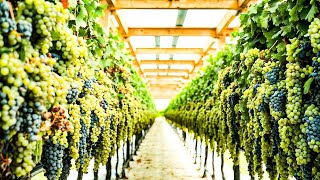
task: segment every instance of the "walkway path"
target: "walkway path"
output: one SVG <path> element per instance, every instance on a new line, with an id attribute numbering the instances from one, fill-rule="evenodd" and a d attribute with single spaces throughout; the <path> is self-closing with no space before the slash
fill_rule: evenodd
<path id="1" fill-rule="evenodd" d="M 138 153 L 138 155 L 134 157 L 134 162 L 130 163 L 130 167 L 128 171 L 127 177 L 131 180 L 198 180 L 202 180 L 207 178 L 201 178 L 201 173 L 196 170 L 196 165 L 194 165 L 191 157 L 188 153 L 186 148 L 181 141 L 178 136 L 170 126 L 164 119 L 157 119 L 156 121 L 147 134 L 140 147 Z"/>

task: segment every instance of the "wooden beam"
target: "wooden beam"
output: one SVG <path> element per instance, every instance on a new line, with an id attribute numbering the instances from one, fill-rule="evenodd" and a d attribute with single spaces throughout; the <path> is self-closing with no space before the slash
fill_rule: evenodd
<path id="1" fill-rule="evenodd" d="M 177 79 L 183 79 L 187 80 L 187 77 L 184 75 L 145 75 L 145 78 L 148 79 L 155 79 L 159 80 L 163 79 L 165 80 L 172 79 L 170 80 Z"/>
<path id="2" fill-rule="evenodd" d="M 141 66 L 143 64 L 148 64 L 163 65 L 194 65 L 195 61 L 193 60 L 141 60 L 140 62 Z"/>
<path id="3" fill-rule="evenodd" d="M 229 0 L 225 1 L 217 0 L 201 0 L 199 3 L 199 0 L 184 0 L 178 1 L 158 0 L 118 0 L 117 3 L 117 9 L 239 9 L 238 3 L 237 0 Z"/>
<path id="4" fill-rule="evenodd" d="M 216 44 L 216 41 L 212 40 L 211 43 L 210 42 L 207 48 L 204 52 L 200 57 L 199 59 L 195 64 L 188 76 L 189 76 L 190 79 L 190 74 L 193 74 L 195 70 L 198 66 L 203 65 L 203 59 L 208 53 L 212 51 L 212 47 L 215 42 Z M 222 38 L 223 37 L 219 38 L 222 39 Z M 219 41 L 218 39 L 217 41 Z"/>
<path id="5" fill-rule="evenodd" d="M 238 13 L 238 11 L 236 10 L 229 10 L 222 19 L 219 23 L 216 29 L 216 35 L 218 35 L 222 34 L 222 31 L 223 33 L 226 28 L 227 30 L 227 28 L 234 19 Z"/>
<path id="6" fill-rule="evenodd" d="M 128 31 L 128 36 L 177 36 L 205 36 L 218 37 L 223 35 L 224 36 L 228 36 L 235 30 L 232 28 L 225 29 L 224 34 L 217 35 L 217 28 L 205 28 L 177 27 L 173 27 L 175 28 L 169 27 L 162 27 L 160 28 L 129 28 Z"/>
<path id="7" fill-rule="evenodd" d="M 136 50 L 136 54 L 203 54 L 203 49 L 201 48 L 137 48 Z"/>
<path id="8" fill-rule="evenodd" d="M 170 84 L 181 84 L 185 83 L 180 80 L 174 80 L 170 81 L 160 80 L 161 81 L 157 80 L 153 79 L 154 80 L 150 79 L 148 81 L 149 84 L 157 84 L 161 85 Z"/>
<path id="9" fill-rule="evenodd" d="M 238 0 L 238 6 L 241 8 L 237 10 L 228 10 L 224 17 L 222 19 L 219 23 L 216 30 L 216 34 L 219 35 L 223 33 L 225 29 L 229 28 L 228 27 L 232 22 L 237 15 L 242 12 L 243 9 L 246 8 L 250 1 L 251 0 Z"/>
<path id="10" fill-rule="evenodd" d="M 160 84 L 162 85 L 158 84 L 150 84 L 151 91 L 158 90 L 162 91 L 163 90 L 168 91 L 169 89 L 173 90 L 171 89 L 177 89 L 177 90 L 182 86 L 178 84 Z"/>
<path id="11" fill-rule="evenodd" d="M 188 74 L 189 72 L 189 70 L 187 69 L 144 69 L 143 72 L 146 73 L 183 73 Z"/>
<path id="12" fill-rule="evenodd" d="M 111 13 L 109 9 L 105 9 L 104 11 L 104 15 L 100 20 L 100 21 L 102 24 L 104 29 L 105 29 L 107 36 L 109 36 L 109 34 L 111 26 Z M 105 1 L 102 1 L 101 4 L 109 4 Z"/>

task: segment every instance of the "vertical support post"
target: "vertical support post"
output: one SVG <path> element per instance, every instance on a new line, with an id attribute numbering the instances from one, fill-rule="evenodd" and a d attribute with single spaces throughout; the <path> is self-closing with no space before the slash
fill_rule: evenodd
<path id="1" fill-rule="evenodd" d="M 208 152 L 208 145 L 205 145 L 205 152 L 204 167 L 204 172 L 202 177 L 204 177 L 202 178 L 206 177 L 207 166 Z"/>
<path id="2" fill-rule="evenodd" d="M 107 180 L 111 180 L 111 172 L 112 174 L 111 170 L 112 172 L 111 159 L 111 155 L 109 155 L 108 160 L 106 167 L 107 172 L 106 179 Z"/>
<path id="3" fill-rule="evenodd" d="M 223 169 L 224 165 L 224 155 L 225 154 L 221 153 L 221 169 L 222 179 L 225 180 L 225 177 Z"/>

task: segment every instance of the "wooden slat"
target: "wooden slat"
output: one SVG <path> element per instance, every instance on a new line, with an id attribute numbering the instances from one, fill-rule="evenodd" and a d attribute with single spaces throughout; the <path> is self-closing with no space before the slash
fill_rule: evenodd
<path id="1" fill-rule="evenodd" d="M 198 61 L 195 62 L 195 64 L 192 69 L 189 75 L 189 79 L 190 78 L 190 74 L 193 74 L 196 68 L 199 66 L 203 65 L 203 59 L 208 53 L 213 51 L 212 47 L 211 49 L 212 46 L 215 42 L 213 39 L 211 43 L 210 42 L 207 48 L 204 52 L 200 57 Z"/>
<path id="2" fill-rule="evenodd" d="M 193 60 L 141 60 L 140 63 L 140 65 L 144 64 L 148 64 L 163 65 L 193 65 L 195 61 Z"/>
<path id="3" fill-rule="evenodd" d="M 137 48 L 136 50 L 136 54 L 201 54 L 203 53 L 203 49 L 201 48 Z"/>
<path id="4" fill-rule="evenodd" d="M 230 24 L 239 13 L 245 8 L 246 8 L 250 1 L 251 0 L 238 0 L 238 6 L 241 8 L 237 10 L 228 10 L 224 17 L 222 19 L 219 23 L 216 30 L 216 34 L 219 35 L 223 33 L 225 29 L 227 29 Z"/>
<path id="5" fill-rule="evenodd" d="M 184 83 L 180 80 L 173 80 L 169 81 L 165 80 L 167 81 L 163 80 L 149 79 L 148 82 L 150 84 L 158 84 L 162 85 L 169 84 L 182 84 Z"/>
<path id="6" fill-rule="evenodd" d="M 128 36 L 177 36 L 208 36 L 215 37 L 224 36 L 228 36 L 235 30 L 232 28 L 225 29 L 225 30 L 223 34 L 217 34 L 217 28 L 201 28 L 181 27 L 173 27 L 175 28 L 169 27 L 162 27 L 160 28 L 129 28 L 128 31 Z"/>
<path id="7" fill-rule="evenodd" d="M 223 33 L 221 32 L 225 32 L 224 31 L 230 24 L 234 19 L 238 13 L 238 11 L 234 10 L 229 10 L 222 19 L 219 23 L 216 29 L 216 35 L 219 35 Z"/>
<path id="8" fill-rule="evenodd" d="M 143 72 L 146 73 L 183 73 L 188 74 L 189 72 L 189 70 L 187 69 L 143 69 Z"/>
<path id="9" fill-rule="evenodd" d="M 177 1 L 159 0 L 118 0 L 117 2 L 117 6 L 114 8 L 121 9 L 239 9 L 238 3 L 237 0 L 227 0 L 223 1 L 219 0 L 184 0 Z"/>
<path id="10" fill-rule="evenodd" d="M 145 75 L 145 78 L 148 79 L 156 79 L 158 80 L 165 79 L 165 80 L 172 79 L 170 80 L 175 79 L 185 79 L 186 81 L 187 77 L 184 75 Z"/>

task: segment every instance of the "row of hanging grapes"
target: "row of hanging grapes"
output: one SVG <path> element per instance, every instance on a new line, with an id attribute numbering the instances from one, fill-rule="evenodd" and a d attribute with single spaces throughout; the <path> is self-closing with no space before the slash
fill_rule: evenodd
<path id="1" fill-rule="evenodd" d="M 241 25 L 239 32 L 233 33 L 233 43 L 229 43 L 214 57 L 209 58 L 209 65 L 178 95 L 170 103 L 165 112 L 166 118 L 208 144 L 219 154 L 229 151 L 234 164 L 234 178 L 239 180 L 239 152 L 244 152 L 248 165 L 248 169 L 251 179 L 262 179 L 265 170 L 271 180 L 293 177 L 297 179 L 320 179 L 320 45 L 320 25 L 319 14 L 320 2 L 316 0 L 289 0 L 285 1 L 271 0 L 263 0 L 261 3 L 251 6 L 247 13 L 240 15 Z"/>
<path id="2" fill-rule="evenodd" d="M 90 161 L 94 161 L 94 171 L 98 170 L 100 165 L 106 165 L 109 157 L 113 156 L 121 141 L 125 142 L 130 141 L 134 134 L 139 134 L 153 122 L 155 115 L 155 107 L 144 83 L 137 73 L 132 67 L 130 54 L 125 51 L 124 43 L 116 33 L 107 33 L 100 22 L 106 6 L 100 4 L 98 0 L 83 0 L 63 1 L 63 4 L 56 0 L 0 0 L 0 117 L 0 167 L 1 179 L 16 179 L 28 175 L 37 164 L 41 164 L 45 170 L 45 176 L 49 179 L 67 179 L 71 166 L 71 159 L 75 161 L 77 170 L 87 174 Z"/>

